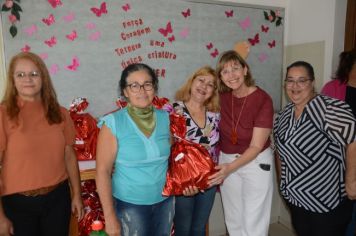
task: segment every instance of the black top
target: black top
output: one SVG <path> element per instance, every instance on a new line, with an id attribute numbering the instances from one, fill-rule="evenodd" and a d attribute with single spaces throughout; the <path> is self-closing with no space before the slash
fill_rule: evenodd
<path id="1" fill-rule="evenodd" d="M 356 89 L 355 87 L 347 86 L 346 89 L 346 94 L 345 99 L 346 103 L 348 103 L 350 105 L 354 116 L 356 117 Z"/>

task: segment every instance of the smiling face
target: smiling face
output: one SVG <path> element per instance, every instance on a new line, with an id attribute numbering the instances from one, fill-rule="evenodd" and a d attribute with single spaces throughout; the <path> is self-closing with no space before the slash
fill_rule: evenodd
<path id="1" fill-rule="evenodd" d="M 42 80 L 40 72 L 36 65 L 31 61 L 27 59 L 19 59 L 15 64 L 13 77 L 15 86 L 19 97 L 20 97 L 24 100 L 28 100 L 32 101 L 41 99 Z"/>
<path id="2" fill-rule="evenodd" d="M 239 90 L 243 88 L 247 87 L 245 83 L 245 77 L 247 73 L 247 68 L 242 66 L 238 61 L 228 61 L 223 67 L 220 73 L 220 77 L 224 84 L 228 87 L 235 91 Z"/>
<path id="3" fill-rule="evenodd" d="M 211 75 L 198 75 L 193 81 L 191 87 L 190 95 L 191 95 L 190 99 L 191 99 L 198 102 L 203 104 L 204 103 L 212 96 L 216 87 L 214 77 Z"/>
<path id="4" fill-rule="evenodd" d="M 129 101 L 132 106 L 139 108 L 145 108 L 151 105 L 154 97 L 155 95 L 155 90 L 153 86 L 149 86 L 147 85 L 152 83 L 152 79 L 148 73 L 144 70 L 141 70 L 130 73 L 126 79 L 127 81 L 127 85 L 125 89 L 123 91 L 125 96 Z M 136 86 L 140 86 L 137 91 L 133 87 L 138 87 Z M 149 89 L 151 90 L 147 90 L 147 88 Z"/>
<path id="5" fill-rule="evenodd" d="M 289 98 L 295 105 L 300 107 L 304 107 L 307 102 L 314 96 L 314 80 L 312 80 L 308 74 L 307 70 L 302 66 L 298 66 L 296 67 L 292 67 L 288 70 L 287 75 L 285 81 L 285 86 L 286 92 Z"/>

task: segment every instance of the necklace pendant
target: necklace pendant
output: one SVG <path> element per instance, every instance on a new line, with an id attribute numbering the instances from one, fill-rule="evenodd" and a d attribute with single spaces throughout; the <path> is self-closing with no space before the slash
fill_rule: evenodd
<path id="1" fill-rule="evenodd" d="M 232 130 L 231 137 L 231 141 L 233 144 L 237 144 L 237 134 L 236 130 Z"/>

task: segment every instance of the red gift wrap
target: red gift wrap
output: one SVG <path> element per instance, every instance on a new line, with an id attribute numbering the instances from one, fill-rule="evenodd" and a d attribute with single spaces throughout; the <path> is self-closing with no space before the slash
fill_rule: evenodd
<path id="1" fill-rule="evenodd" d="M 169 159 L 169 167 L 167 172 L 166 181 L 162 194 L 166 196 L 175 195 L 183 195 L 183 190 L 190 186 L 195 186 L 202 190 L 209 188 L 208 181 L 208 177 L 214 173 L 215 173 L 215 165 L 210 156 L 209 152 L 200 144 L 189 141 L 185 139 L 186 127 L 186 122 L 184 117 L 173 112 L 170 116 L 171 126 L 170 124 L 171 133 L 176 139 L 174 143 L 171 147 L 171 153 Z"/>

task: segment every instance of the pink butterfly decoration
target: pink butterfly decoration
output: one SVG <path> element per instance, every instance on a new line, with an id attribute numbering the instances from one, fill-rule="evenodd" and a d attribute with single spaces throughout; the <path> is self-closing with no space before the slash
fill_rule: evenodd
<path id="1" fill-rule="evenodd" d="M 95 23 L 91 22 L 89 22 L 86 24 L 86 28 L 90 30 L 93 29 L 97 28 L 96 27 Z"/>
<path id="2" fill-rule="evenodd" d="M 62 2 L 59 0 L 48 0 L 48 1 L 53 8 L 57 8 L 55 7 L 62 5 Z"/>
<path id="3" fill-rule="evenodd" d="M 128 3 L 124 5 L 123 4 L 122 8 L 126 13 L 129 9 L 130 11 L 130 4 Z"/>
<path id="4" fill-rule="evenodd" d="M 260 42 L 259 38 L 259 34 L 258 33 L 253 37 L 255 38 L 248 38 L 249 43 L 253 46 Z"/>
<path id="5" fill-rule="evenodd" d="M 170 33 L 173 33 L 172 26 L 171 27 L 171 22 L 168 22 L 166 26 L 166 28 L 159 28 L 158 30 L 164 37 L 168 37 L 166 36 Z"/>
<path id="6" fill-rule="evenodd" d="M 190 9 L 189 8 L 185 11 L 181 12 L 184 17 L 185 18 L 186 18 L 191 15 Z"/>
<path id="7" fill-rule="evenodd" d="M 206 45 L 207 49 L 209 50 L 213 48 L 213 45 L 210 41 L 210 43 Z"/>
<path id="8" fill-rule="evenodd" d="M 39 55 L 42 60 L 46 60 L 48 58 L 48 54 L 46 53 L 43 53 L 39 54 Z"/>
<path id="9" fill-rule="evenodd" d="M 226 16 L 227 18 L 232 17 L 233 17 L 233 15 L 234 11 L 232 10 L 228 11 L 225 11 Z"/>
<path id="10" fill-rule="evenodd" d="M 53 47 L 55 44 L 56 46 L 57 40 L 55 36 L 53 36 L 49 39 L 44 41 L 44 43 L 48 45 L 49 47 Z"/>
<path id="11" fill-rule="evenodd" d="M 64 21 L 68 23 L 72 22 L 75 18 L 75 13 L 71 12 L 68 13 L 68 14 L 62 17 L 63 21 Z"/>
<path id="12" fill-rule="evenodd" d="M 26 44 L 22 49 L 21 47 L 21 51 L 24 52 L 29 52 L 31 48 L 30 46 Z"/>
<path id="13" fill-rule="evenodd" d="M 43 22 L 47 25 L 49 26 L 53 24 L 55 22 L 55 18 L 54 18 L 53 14 L 50 14 L 47 18 L 43 18 L 42 21 Z"/>
<path id="14" fill-rule="evenodd" d="M 264 32 L 267 33 L 269 29 L 269 27 L 267 26 L 261 25 L 261 29 L 263 33 Z"/>
<path id="15" fill-rule="evenodd" d="M 258 60 L 262 63 L 266 60 L 267 60 L 268 56 L 266 53 L 263 52 L 258 56 Z"/>
<path id="16" fill-rule="evenodd" d="M 106 2 L 102 2 L 100 6 L 100 8 L 93 7 L 89 9 L 98 17 L 101 17 L 102 14 L 106 14 L 108 13 L 107 11 Z"/>
<path id="17" fill-rule="evenodd" d="M 213 52 L 210 53 L 210 54 L 213 58 L 217 57 L 219 53 L 217 48 L 215 48 Z"/>
<path id="18" fill-rule="evenodd" d="M 69 40 L 73 41 L 77 38 L 77 34 L 76 30 L 73 30 L 70 34 L 66 35 L 66 38 Z"/>
<path id="19" fill-rule="evenodd" d="M 67 69 L 72 71 L 76 71 L 77 69 L 80 65 L 78 57 L 76 57 L 76 56 L 72 58 L 72 64 L 71 64 L 65 67 L 67 68 Z"/>
<path id="20" fill-rule="evenodd" d="M 243 30 L 244 31 L 251 26 L 251 23 L 250 18 L 248 15 L 245 19 L 237 23 L 239 24 L 239 25 Z"/>
<path id="21" fill-rule="evenodd" d="M 100 38 L 101 34 L 99 31 L 95 31 L 97 32 L 92 33 L 89 37 L 90 40 L 95 41 L 96 41 Z"/>
<path id="22" fill-rule="evenodd" d="M 38 29 L 36 25 L 34 23 L 33 25 L 29 27 L 24 29 L 25 33 L 29 36 L 31 36 L 38 31 Z"/>
<path id="23" fill-rule="evenodd" d="M 183 28 L 180 32 L 180 34 L 181 38 L 186 39 L 184 38 L 188 37 L 189 33 L 189 29 L 190 28 L 187 27 Z"/>
<path id="24" fill-rule="evenodd" d="M 57 64 L 53 64 L 49 69 L 49 71 L 50 75 L 54 75 L 58 73 L 59 69 L 59 66 Z"/>
<path id="25" fill-rule="evenodd" d="M 175 41 L 175 36 L 173 35 L 170 37 L 168 37 L 169 42 L 171 42 Z"/>
<path id="26" fill-rule="evenodd" d="M 268 42 L 268 46 L 271 48 L 275 47 L 276 45 L 276 41 L 274 40 L 270 42 Z"/>

